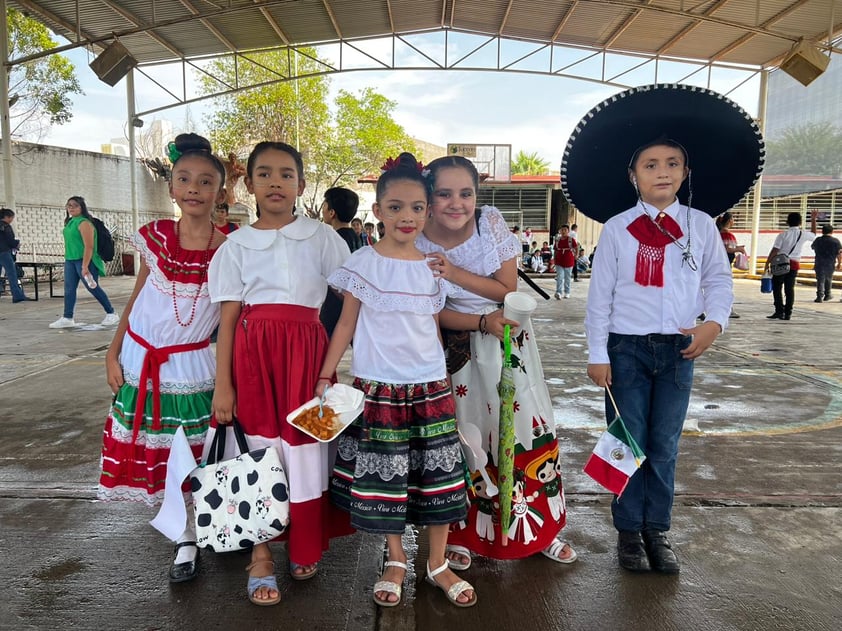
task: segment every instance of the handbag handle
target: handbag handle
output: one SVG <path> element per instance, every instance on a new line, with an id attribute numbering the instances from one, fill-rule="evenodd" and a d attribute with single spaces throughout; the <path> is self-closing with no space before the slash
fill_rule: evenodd
<path id="1" fill-rule="evenodd" d="M 218 426 L 209 450 L 206 464 L 214 464 L 223 460 L 224 456 L 227 430 L 226 426 Z M 241 454 L 249 452 L 248 443 L 241 425 L 238 420 L 234 418 L 231 425 Z"/>

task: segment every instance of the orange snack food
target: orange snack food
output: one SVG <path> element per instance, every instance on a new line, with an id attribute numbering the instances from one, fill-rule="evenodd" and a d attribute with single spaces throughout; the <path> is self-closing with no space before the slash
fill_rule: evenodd
<path id="1" fill-rule="evenodd" d="M 319 418 L 319 407 L 316 405 L 303 411 L 293 419 L 293 424 L 322 440 L 329 440 L 334 437 L 340 428 L 338 422 L 338 416 L 334 410 L 326 405 L 322 406 L 323 417 Z"/>

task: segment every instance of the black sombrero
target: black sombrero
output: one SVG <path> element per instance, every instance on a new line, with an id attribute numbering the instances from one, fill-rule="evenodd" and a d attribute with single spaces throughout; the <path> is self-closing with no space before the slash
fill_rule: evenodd
<path id="1" fill-rule="evenodd" d="M 744 110 L 725 96 L 707 89 L 684 84 L 659 84 L 638 87 L 616 94 L 595 107 L 579 122 L 567 143 L 561 163 L 561 184 L 565 197 L 586 216 L 601 222 L 635 205 L 637 198 L 627 174 L 628 164 L 635 150 L 648 142 L 664 137 L 677 141 L 686 149 L 689 156 L 694 207 L 715 216 L 735 206 L 750 190 L 761 173 L 765 159 L 765 145 L 758 126 Z M 686 180 L 678 194 L 682 203 L 687 203 L 688 185 Z"/>

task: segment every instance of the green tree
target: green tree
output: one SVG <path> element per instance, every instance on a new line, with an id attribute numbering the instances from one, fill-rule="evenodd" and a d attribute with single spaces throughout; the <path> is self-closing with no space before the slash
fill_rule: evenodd
<path id="1" fill-rule="evenodd" d="M 839 176 L 842 172 L 842 130 L 828 121 L 817 123 L 810 123 L 785 129 L 775 140 L 767 140 L 767 151 L 765 173 L 770 174 L 795 175 L 818 175 Z"/>
<path id="2" fill-rule="evenodd" d="M 56 53 L 27 63 L 14 66 L 9 74 L 10 122 L 13 137 L 26 137 L 37 140 L 46 132 L 50 125 L 67 123 L 72 117 L 72 94 L 84 94 L 75 75 L 75 68 L 67 58 Z M 42 24 L 9 7 L 7 14 L 9 33 L 9 54 L 12 59 L 27 56 L 56 48 L 58 44 L 52 40 L 50 31 Z"/>
<path id="3" fill-rule="evenodd" d="M 323 190 L 334 186 L 353 186 L 360 177 L 376 172 L 389 156 L 395 157 L 402 151 L 416 152 L 415 144 L 402 127 L 391 116 L 397 104 L 370 88 L 366 88 L 356 95 L 341 89 L 335 101 L 335 113 L 329 130 L 319 138 L 310 155 L 309 165 L 312 170 L 305 195 L 307 208 L 318 208 Z"/>
<path id="4" fill-rule="evenodd" d="M 206 120 L 211 140 L 216 151 L 222 154 L 232 151 L 241 155 L 261 140 L 280 140 L 298 147 L 304 156 L 307 184 L 302 202 L 310 214 L 316 215 L 325 188 L 338 185 L 353 186 L 359 177 L 376 171 L 389 155 L 414 148 L 412 141 L 391 116 L 396 104 L 368 87 L 357 96 L 343 90 L 337 95 L 333 114 L 328 103 L 328 77 L 316 74 L 325 70 L 314 49 L 303 49 L 304 55 L 298 55 L 298 75 L 306 78 L 290 81 L 282 79 L 295 74 L 295 55 L 277 51 L 248 55 L 248 60 L 238 59 L 236 70 L 233 58 L 216 59 L 198 81 L 203 94 L 212 94 L 225 85 L 256 85 L 254 88 L 220 97 L 212 103 L 213 110 Z"/>
<path id="5" fill-rule="evenodd" d="M 206 120 L 212 145 L 219 153 L 237 152 L 260 141 L 283 141 L 306 152 L 313 139 L 329 122 L 329 113 L 325 97 L 328 87 L 328 78 L 313 73 L 324 69 L 315 58 L 315 49 L 303 49 L 304 55 L 279 51 L 249 54 L 242 57 L 224 57 L 212 61 L 204 74 L 199 75 L 199 88 L 203 94 L 212 94 L 229 86 L 242 85 L 255 85 L 259 87 L 218 97 L 212 101 L 213 110 Z M 296 67 L 299 75 L 314 74 L 297 81 L 281 81 L 296 73 Z"/>
<path id="6" fill-rule="evenodd" d="M 520 150 L 514 158 L 511 164 L 511 174 L 538 175 L 547 174 L 549 167 L 549 162 L 540 157 L 536 152 L 528 154 Z"/>

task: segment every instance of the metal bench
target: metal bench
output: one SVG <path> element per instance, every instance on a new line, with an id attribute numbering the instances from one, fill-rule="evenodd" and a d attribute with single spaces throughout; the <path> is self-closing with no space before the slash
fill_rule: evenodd
<path id="1" fill-rule="evenodd" d="M 32 268 L 32 277 L 34 289 L 34 299 L 39 300 L 39 269 L 48 271 L 49 293 L 51 298 L 63 298 L 63 295 L 57 297 L 54 292 L 54 269 L 63 269 L 63 263 L 51 262 L 25 262 L 18 261 L 17 265 L 23 268 Z"/>

